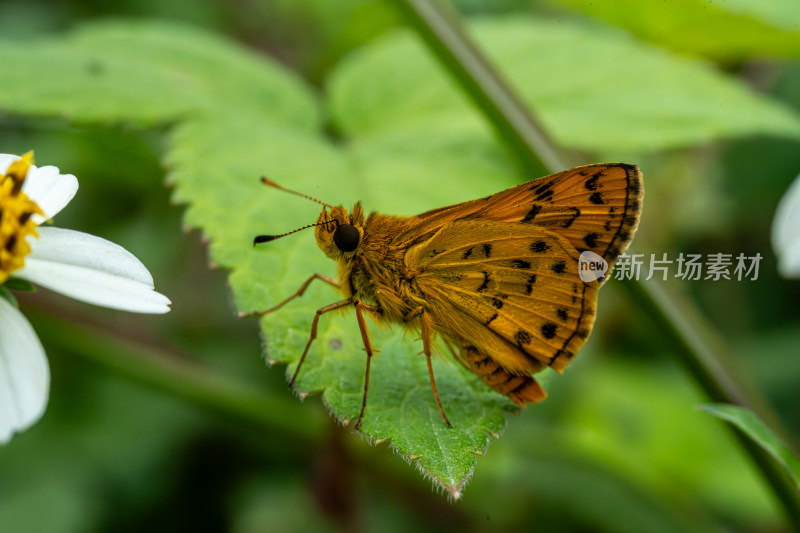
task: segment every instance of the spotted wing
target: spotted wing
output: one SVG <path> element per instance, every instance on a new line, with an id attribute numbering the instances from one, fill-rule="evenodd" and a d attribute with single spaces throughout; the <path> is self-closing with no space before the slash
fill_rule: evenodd
<path id="1" fill-rule="evenodd" d="M 643 195 L 642 174 L 636 166 L 618 163 L 582 166 L 537 179 L 487 197 L 426 212 L 410 219 L 409 226 L 416 234 L 422 236 L 421 242 L 428 239 L 444 224 L 458 220 L 492 220 L 540 226 L 567 239 L 578 252 L 589 250 L 602 256 L 612 267 L 618 256 L 626 250 L 638 225 Z"/>
<path id="2" fill-rule="evenodd" d="M 406 262 L 436 327 L 462 346 L 473 346 L 514 374 L 530 374 L 548 365 L 560 372 L 567 366 L 589 335 L 594 320 L 598 282 L 584 283 L 578 275 L 578 252 L 565 238 L 534 224 L 501 222 L 486 220 L 459 220 L 445 225 L 429 240 L 410 249 L 405 258 Z"/>

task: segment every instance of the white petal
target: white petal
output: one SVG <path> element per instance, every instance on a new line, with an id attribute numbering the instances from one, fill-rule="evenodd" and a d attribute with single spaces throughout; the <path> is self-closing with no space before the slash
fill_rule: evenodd
<path id="1" fill-rule="evenodd" d="M 777 208 L 773 222 L 773 246 L 776 252 L 780 254 L 788 248 L 792 243 L 800 237 L 800 176 L 798 176 L 786 191 L 781 199 Z"/>
<path id="2" fill-rule="evenodd" d="M 22 188 L 23 192 L 36 202 L 45 214 L 45 216 L 35 215 L 32 219 L 38 224 L 53 217 L 65 207 L 75 195 L 78 189 L 78 182 L 76 176 L 69 174 L 60 174 L 59 169 L 53 166 L 38 167 L 31 165 Z M 0 174 L 6 172 L 11 163 L 20 159 L 20 156 L 9 154 L 0 154 Z"/>
<path id="3" fill-rule="evenodd" d="M 38 228 L 39 238 L 30 238 L 29 242 L 32 249 L 31 257 L 43 261 L 74 265 L 112 274 L 153 287 L 153 278 L 145 266 L 132 254 L 120 246 L 107 240 L 85 233 L 73 230 L 48 226 Z"/>
<path id="4" fill-rule="evenodd" d="M 110 308 L 145 313 L 165 313 L 169 311 L 169 299 L 154 291 L 153 279 L 146 267 L 132 254 L 120 246 L 104 239 L 76 231 L 51 227 L 39 227 L 39 239 L 29 239 L 33 251 L 25 258 L 25 266 L 14 274 L 19 277 L 78 300 Z"/>
<path id="5" fill-rule="evenodd" d="M 16 155 L 10 154 L 0 154 L 0 174 L 5 174 L 9 166 L 14 162 L 22 158 Z"/>
<path id="6" fill-rule="evenodd" d="M 25 430 L 39 420 L 44 413 L 48 398 L 50 377 L 48 364 L 44 350 L 33 329 L 21 313 L 4 298 L 0 298 L 0 370 L 0 444 L 7 442 L 14 433 Z"/>
<path id="7" fill-rule="evenodd" d="M 784 251 L 779 258 L 778 270 L 781 276 L 788 278 L 800 278 L 800 238 L 798 238 Z"/>
<path id="8" fill-rule="evenodd" d="M 800 277 L 800 176 L 798 176 L 791 185 L 780 201 L 773 220 L 772 233 L 773 247 L 779 259 L 779 272 L 786 277 Z"/>
<path id="9" fill-rule="evenodd" d="M 38 167 L 32 166 L 21 189 L 43 210 L 45 216 L 34 215 L 33 220 L 38 224 L 53 217 L 58 213 L 72 200 L 78 189 L 78 179 L 72 174 L 60 174 L 58 168 L 53 166 Z"/>

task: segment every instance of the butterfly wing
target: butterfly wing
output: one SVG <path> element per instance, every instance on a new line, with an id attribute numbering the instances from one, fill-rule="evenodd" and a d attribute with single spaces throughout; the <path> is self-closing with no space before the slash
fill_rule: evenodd
<path id="1" fill-rule="evenodd" d="M 409 228 L 413 228 L 417 243 L 426 241 L 445 224 L 459 220 L 490 220 L 540 226 L 565 238 L 578 252 L 589 250 L 601 256 L 612 266 L 620 254 L 624 252 L 631 241 L 639 220 L 643 195 L 642 174 L 636 166 L 618 163 L 581 166 L 525 183 L 487 197 L 430 211 L 409 219 Z"/>
<path id="2" fill-rule="evenodd" d="M 462 348 L 472 346 L 495 361 L 512 374 L 527 375 L 548 365 L 560 372 L 568 365 L 589 334 L 594 320 L 598 283 L 583 283 L 578 274 L 578 253 L 567 239 L 538 225 L 488 220 L 458 220 L 444 225 L 427 241 L 409 249 L 405 258 L 407 268 L 414 273 L 414 281 L 437 329 L 456 341 Z"/>

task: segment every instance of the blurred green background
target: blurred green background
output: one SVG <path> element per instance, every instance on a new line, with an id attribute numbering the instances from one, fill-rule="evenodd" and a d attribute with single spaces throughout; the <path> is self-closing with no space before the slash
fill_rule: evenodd
<path id="1" fill-rule="evenodd" d="M 153 272 L 157 287 L 177 304 L 165 318 L 109 313 L 43 292 L 19 298 L 47 350 L 53 374 L 50 406 L 44 420 L 0 450 L 0 530 L 63 532 L 104 531 L 333 531 L 341 529 L 420 531 L 786 531 L 771 495 L 721 423 L 694 409 L 704 398 L 674 362 L 653 325 L 632 311 L 613 282 L 602 292 L 599 321 L 591 340 L 565 378 L 550 382 L 551 399 L 510 420 L 504 434 L 481 461 L 460 502 L 452 502 L 382 445 L 372 447 L 328 418 L 315 396 L 300 404 L 286 388 L 283 367 L 268 370 L 263 363 L 257 323 L 236 319 L 224 272 L 207 268 L 207 249 L 198 232 L 182 232 L 182 206 L 171 205 L 161 165 L 164 132 L 122 127 L 75 127 L 66 122 L 0 115 L 0 152 L 21 153 L 35 147 L 37 160 L 78 176 L 82 191 L 58 219 L 58 225 L 100 235 L 132 250 Z M 659 170 L 645 175 L 648 201 L 635 247 L 639 253 L 762 253 L 758 282 L 691 282 L 682 285 L 733 350 L 744 375 L 761 390 L 796 437 L 800 437 L 797 385 L 800 374 L 800 282 L 778 278 L 769 239 L 772 215 L 779 198 L 800 170 L 800 142 L 772 137 L 746 138 L 624 156 L 627 161 Z M 0 36 L 20 41 L 70 29 L 87 20 L 109 18 L 178 20 L 202 27 L 277 59 L 322 91 L 323 80 L 340 58 L 402 22 L 388 3 L 362 0 L 120 1 L 1 1 Z M 720 70 L 800 112 L 800 36 L 792 3 L 775 3 L 776 14 L 708 13 L 707 2 L 614 2 L 490 0 L 462 0 L 455 3 L 464 16 L 535 13 L 553 22 L 583 18 L 596 25 L 616 24 L 645 41 L 713 63 Z M 177 372 L 196 367 L 219 378 L 220 395 L 235 399 L 239 393 L 277 416 L 235 419 L 206 405 L 189 390 L 178 396 L 141 383 L 130 368 L 117 371 L 86 356 L 83 345 L 123 351 L 128 342 L 180 360 Z M 108 335 L 124 344 L 103 344 Z"/>

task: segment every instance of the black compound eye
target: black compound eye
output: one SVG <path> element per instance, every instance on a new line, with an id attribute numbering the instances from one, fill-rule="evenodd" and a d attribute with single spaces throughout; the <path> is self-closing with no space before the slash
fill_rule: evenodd
<path id="1" fill-rule="evenodd" d="M 358 247 L 360 240 L 360 234 L 355 226 L 348 224 L 342 224 L 337 227 L 334 233 L 333 238 L 335 244 L 342 252 L 350 252 L 354 250 Z"/>

